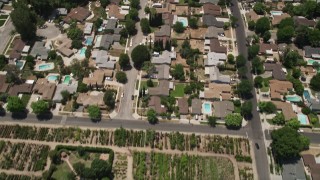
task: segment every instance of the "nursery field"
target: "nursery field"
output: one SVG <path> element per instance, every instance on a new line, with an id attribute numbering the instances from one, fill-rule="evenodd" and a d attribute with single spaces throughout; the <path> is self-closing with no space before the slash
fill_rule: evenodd
<path id="1" fill-rule="evenodd" d="M 178 180 L 182 179 L 187 180 L 208 180 L 206 179 L 215 180 L 228 180 L 235 179 L 233 166 L 229 159 L 225 158 L 217 157 L 208 157 L 185 155 L 187 154 L 179 155 L 174 155 L 159 153 L 154 153 L 134 152 L 133 158 L 134 166 L 134 179 L 138 180 L 149 179 L 165 179 Z"/>
<path id="2" fill-rule="evenodd" d="M 8 141 L 0 141 L 0 169 L 12 169 L 22 171 L 33 171 L 33 172 L 45 170 L 44 169 L 46 165 L 49 150 L 49 146 L 43 145 L 30 144 L 22 143 L 12 143 Z"/>

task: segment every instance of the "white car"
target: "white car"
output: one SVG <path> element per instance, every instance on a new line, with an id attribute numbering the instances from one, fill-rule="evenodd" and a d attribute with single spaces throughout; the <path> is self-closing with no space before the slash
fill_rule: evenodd
<path id="1" fill-rule="evenodd" d="M 122 99 L 124 97 L 124 93 L 122 93 L 121 96 Z"/>

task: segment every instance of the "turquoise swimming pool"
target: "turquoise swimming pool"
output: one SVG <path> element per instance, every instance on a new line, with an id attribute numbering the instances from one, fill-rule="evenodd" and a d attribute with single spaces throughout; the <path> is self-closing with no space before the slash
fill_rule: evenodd
<path id="1" fill-rule="evenodd" d="M 298 119 L 301 125 L 308 125 L 309 123 L 309 121 L 307 115 L 302 114 L 298 114 Z"/>
<path id="2" fill-rule="evenodd" d="M 93 39 L 95 39 L 91 36 L 87 37 L 86 38 L 85 43 L 87 46 L 91 46 L 93 42 Z"/>
<path id="3" fill-rule="evenodd" d="M 63 83 L 66 84 L 70 84 L 71 77 L 69 76 L 71 75 L 66 75 L 64 78 Z"/>
<path id="4" fill-rule="evenodd" d="M 16 62 L 16 66 L 18 69 L 22 70 L 25 64 L 25 61 L 17 60 Z"/>
<path id="5" fill-rule="evenodd" d="M 80 54 L 81 56 L 85 56 L 86 48 L 84 46 L 82 49 L 81 47 Z"/>
<path id="6" fill-rule="evenodd" d="M 286 96 L 286 100 L 290 101 L 291 102 L 298 102 L 302 101 L 301 97 L 299 96 Z"/>
<path id="7" fill-rule="evenodd" d="M 203 113 L 206 114 L 212 114 L 211 103 L 206 102 L 204 103 L 203 104 Z"/>
<path id="8" fill-rule="evenodd" d="M 270 11 L 270 14 L 273 15 L 279 16 L 283 14 L 282 11 Z"/>
<path id="9" fill-rule="evenodd" d="M 53 69 L 53 67 L 54 69 L 53 64 L 43 64 L 39 65 L 39 70 L 43 71 Z"/>
<path id="10" fill-rule="evenodd" d="M 57 81 L 59 77 L 58 75 L 48 75 L 47 77 L 48 81 Z"/>
<path id="11" fill-rule="evenodd" d="M 305 99 L 310 102 L 311 97 L 309 91 L 305 90 L 304 90 L 303 94 Z"/>

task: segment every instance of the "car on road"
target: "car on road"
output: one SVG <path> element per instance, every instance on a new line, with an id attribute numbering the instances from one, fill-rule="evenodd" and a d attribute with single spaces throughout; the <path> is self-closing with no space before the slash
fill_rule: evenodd
<path id="1" fill-rule="evenodd" d="M 122 99 L 124 97 L 124 93 L 122 93 L 121 96 Z"/>
<path id="2" fill-rule="evenodd" d="M 256 148 L 259 149 L 260 148 L 258 143 L 255 143 Z"/>
<path id="3" fill-rule="evenodd" d="M 134 95 L 132 95 L 131 98 L 131 100 L 134 100 Z"/>

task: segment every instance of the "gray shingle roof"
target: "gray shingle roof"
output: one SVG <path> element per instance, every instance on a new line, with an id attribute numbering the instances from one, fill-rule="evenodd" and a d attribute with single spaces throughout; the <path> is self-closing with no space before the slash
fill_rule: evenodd
<path id="1" fill-rule="evenodd" d="M 38 41 L 36 42 L 35 43 L 30 53 L 30 55 L 32 55 L 34 57 L 40 57 L 42 59 L 48 59 L 48 54 L 49 50 L 45 48 L 44 44 L 45 46 L 45 43 L 43 42 Z"/>
<path id="2" fill-rule="evenodd" d="M 304 49 L 305 53 L 305 57 L 310 58 L 316 56 L 320 56 L 320 47 L 315 48 L 310 46 L 305 46 Z"/>
<path id="3" fill-rule="evenodd" d="M 210 26 L 214 26 L 219 28 L 223 28 L 224 24 L 225 23 L 221 21 L 217 21 L 216 17 L 212 15 L 203 15 L 203 24 L 209 27 Z"/>
<path id="4" fill-rule="evenodd" d="M 191 111 L 192 114 L 200 114 L 202 113 L 201 109 L 202 111 L 202 101 L 199 99 L 192 99 L 191 108 L 192 108 Z"/>

